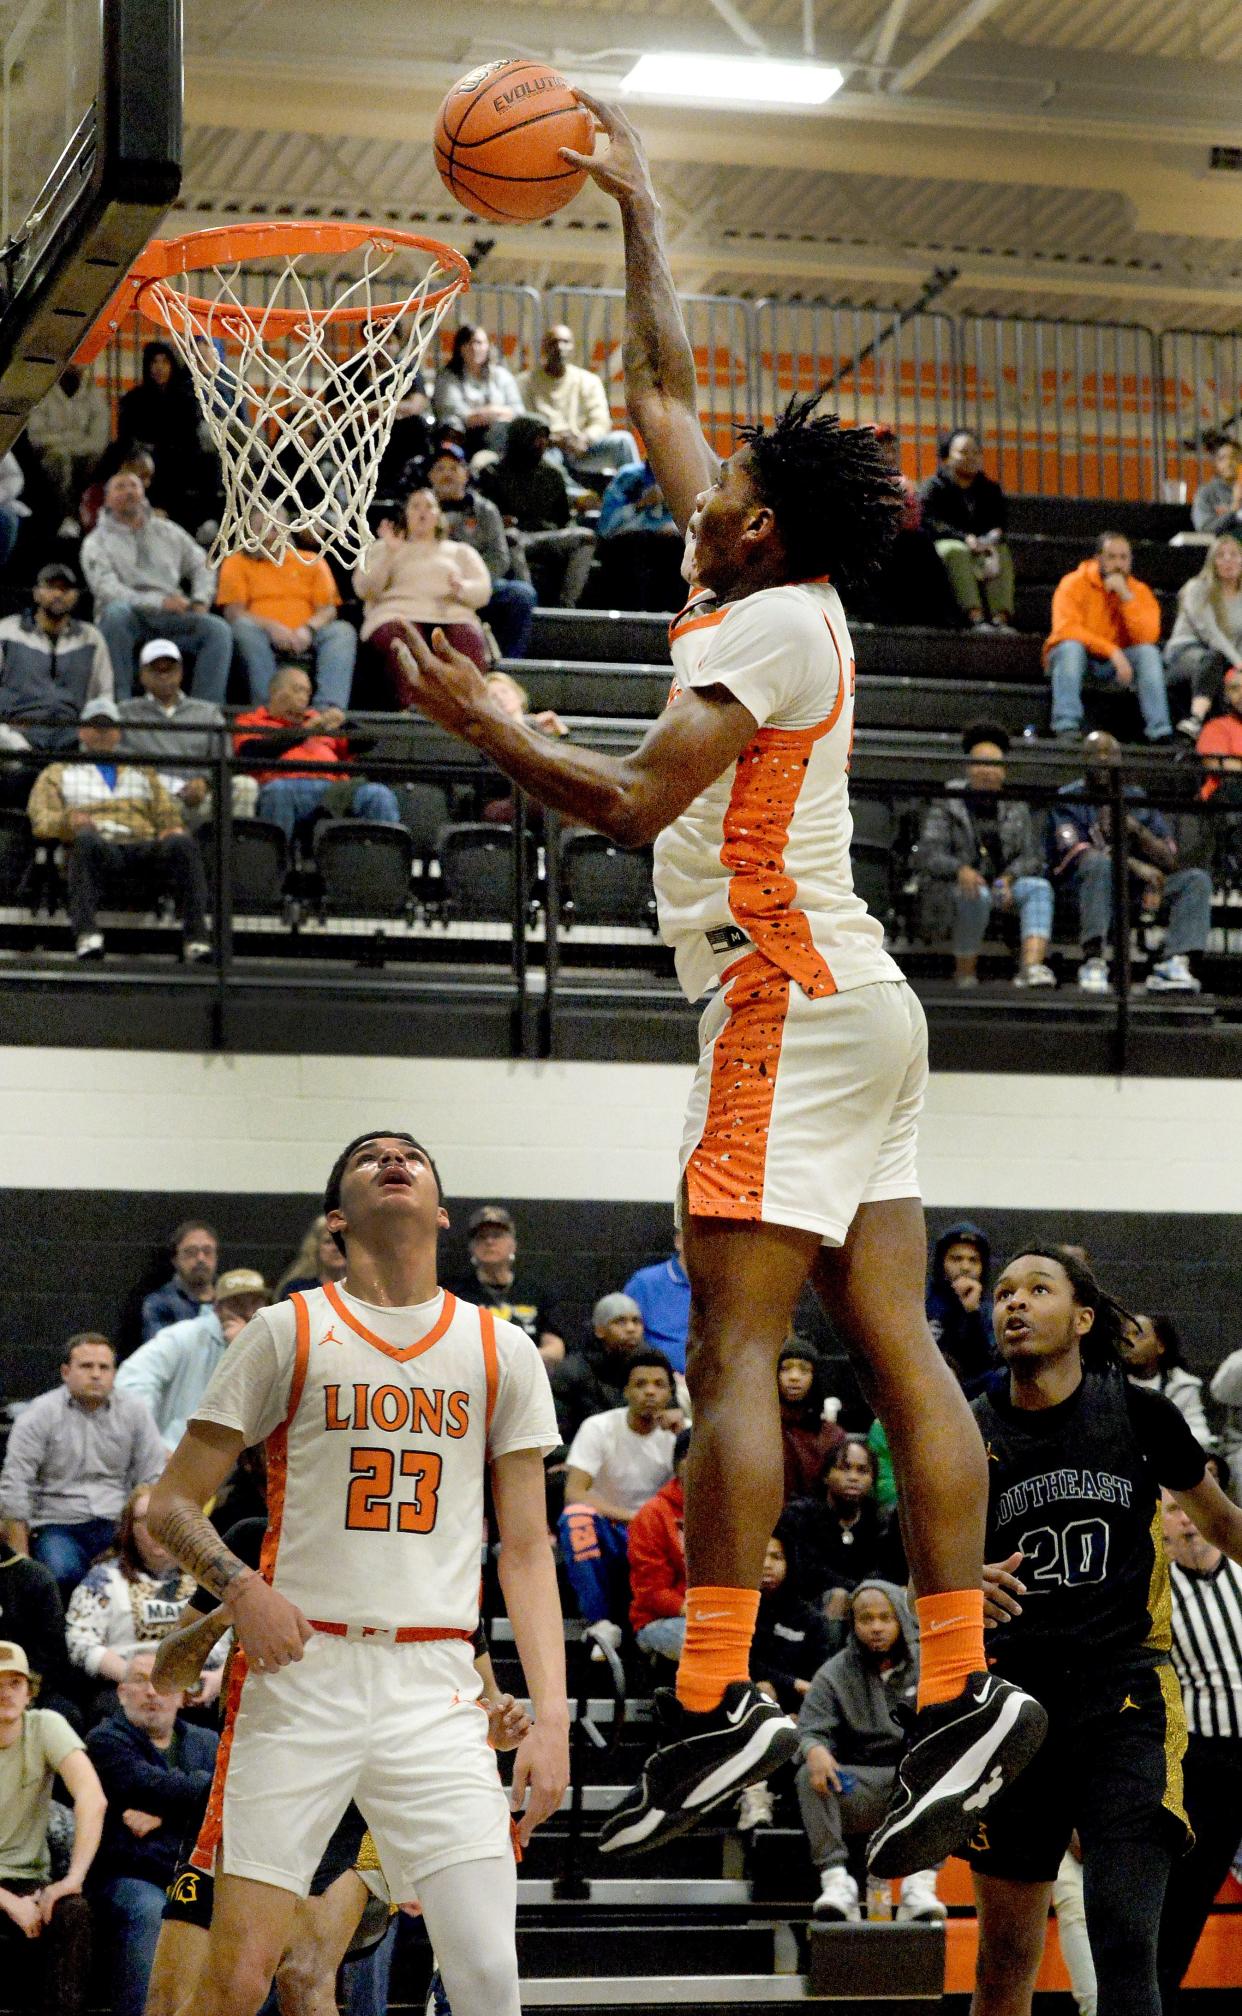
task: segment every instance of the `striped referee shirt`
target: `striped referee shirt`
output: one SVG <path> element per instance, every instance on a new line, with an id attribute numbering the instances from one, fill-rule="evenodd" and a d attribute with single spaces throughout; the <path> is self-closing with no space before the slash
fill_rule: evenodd
<path id="1" fill-rule="evenodd" d="M 1242 1568 L 1224 1556 L 1214 1570 L 1201 1573 L 1170 1562 L 1172 1598 L 1172 1659 L 1181 1687 L 1189 1733 L 1203 1738 L 1242 1739 Z"/>

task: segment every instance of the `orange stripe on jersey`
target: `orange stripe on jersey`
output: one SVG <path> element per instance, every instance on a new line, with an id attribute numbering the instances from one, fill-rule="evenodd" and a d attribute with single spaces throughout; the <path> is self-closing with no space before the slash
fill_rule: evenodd
<path id="1" fill-rule="evenodd" d="M 288 1406 L 284 1420 L 266 1440 L 266 1493 L 268 1521 L 260 1556 L 259 1572 L 270 1584 L 274 1574 L 281 1533 L 287 1484 L 287 1453 L 288 1431 L 301 1400 L 309 1362 L 310 1338 L 309 1314 L 302 1293 L 294 1293 L 290 1298 L 295 1314 L 295 1355 Z"/>
<path id="2" fill-rule="evenodd" d="M 732 604 L 711 613 L 681 621 L 676 621 L 670 626 L 669 639 L 670 644 L 696 631 L 717 625 L 723 621 Z"/>
<path id="3" fill-rule="evenodd" d="M 714 1047 L 708 1106 L 702 1134 L 685 1168 L 690 1215 L 755 1220 L 761 1219 L 768 1135 L 791 983 L 789 975 L 759 953 L 751 953 L 736 965 L 726 999 L 730 1015 Z"/>
<path id="4" fill-rule="evenodd" d="M 230 1677 L 225 1714 L 206 1811 L 190 1860 L 191 1866 L 205 1873 L 213 1873 L 222 1835 L 223 1802 L 226 1777 L 242 1689 L 247 1672 L 246 1657 L 240 1646 L 235 1644 L 230 1660 Z"/>
<path id="5" fill-rule="evenodd" d="M 490 1441 L 490 1433 L 498 1392 L 499 1373 L 494 1314 L 490 1309 L 480 1307 L 479 1314 L 486 1387 L 485 1424 L 486 1438 Z"/>
<path id="6" fill-rule="evenodd" d="M 420 1355 L 432 1347 L 447 1332 L 456 1311 L 456 1299 L 445 1290 L 442 1312 L 432 1328 L 418 1342 L 405 1347 L 395 1348 L 348 1313 L 333 1283 L 326 1283 L 324 1291 L 332 1306 L 351 1329 L 367 1343 L 395 1361 L 406 1362 Z"/>

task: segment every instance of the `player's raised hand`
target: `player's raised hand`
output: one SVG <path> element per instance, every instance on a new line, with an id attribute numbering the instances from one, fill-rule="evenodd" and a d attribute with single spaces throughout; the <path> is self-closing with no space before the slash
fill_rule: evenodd
<path id="1" fill-rule="evenodd" d="M 510 1801 L 515 1812 L 524 1808 L 518 1830 L 519 1840 L 523 1848 L 527 1845 L 535 1828 L 558 1810 L 569 1781 L 568 1729 L 558 1732 L 536 1723 L 520 1743 L 515 1758 Z"/>
<path id="2" fill-rule="evenodd" d="M 305 1645 L 312 1635 L 312 1627 L 302 1611 L 256 1573 L 248 1577 L 225 1605 L 231 1615 L 236 1638 L 246 1656 L 250 1670 L 258 1673 L 272 1672 L 302 1658 Z"/>
<path id="3" fill-rule="evenodd" d="M 430 645 L 417 630 L 410 630 L 408 643 L 397 639 L 393 650 L 411 689 L 413 705 L 430 720 L 459 735 L 465 735 L 470 721 L 491 704 L 483 677 L 472 660 L 449 644 L 441 629 L 434 629 Z"/>
<path id="4" fill-rule="evenodd" d="M 606 151 L 586 155 L 564 146 L 558 150 L 560 157 L 577 168 L 584 169 L 601 188 L 623 205 L 639 197 L 653 197 L 653 187 L 644 147 L 636 130 L 619 108 L 604 104 L 579 88 L 575 88 L 575 96 L 595 116 L 597 137 L 603 135 L 609 143 Z"/>
<path id="5" fill-rule="evenodd" d="M 983 1582 L 985 1629 L 1003 1624 L 1022 1614 L 1022 1605 L 1018 1599 L 1026 1593 L 1026 1586 L 1017 1576 L 1016 1572 L 1025 1557 L 1018 1550 L 1001 1563 L 985 1563 L 983 1569 Z"/>

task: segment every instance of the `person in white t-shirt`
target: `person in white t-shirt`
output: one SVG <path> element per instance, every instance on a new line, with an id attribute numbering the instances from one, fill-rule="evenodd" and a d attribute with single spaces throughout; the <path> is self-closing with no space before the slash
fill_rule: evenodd
<path id="1" fill-rule="evenodd" d="M 673 1474 L 674 1433 L 661 1422 L 675 1402 L 673 1365 L 659 1350 L 640 1350 L 628 1360 L 623 1391 L 626 1405 L 591 1416 L 579 1428 L 566 1457 L 565 1506 L 557 1527 L 565 1569 L 582 1615 L 592 1636 L 618 1646 L 629 1607 L 628 1526 L 635 1513 Z"/>
<path id="2" fill-rule="evenodd" d="M 351 1142 L 334 1164 L 324 1196 L 325 1221 L 347 1254 L 345 1277 L 258 1312 L 223 1358 L 151 1498 L 151 1529 L 226 1609 L 238 1639 L 216 1779 L 191 1864 L 216 1875 L 210 1947 L 182 2016 L 250 2016 L 260 2008 L 325 1844 L 351 1797 L 366 1817 L 392 1897 L 419 1898 L 456 2016 L 519 2016 L 511 1817 L 490 1749 L 471 1648 L 478 1617 L 485 1472 L 489 1472 L 501 1548 L 500 1575 L 536 1719 L 515 1756 L 513 1804 L 526 1800 L 520 1839 L 558 1806 L 569 1776 L 563 1628 L 545 1525 L 543 1457 L 559 1444 L 547 1372 L 525 1332 L 437 1288 L 436 1239 L 448 1222 L 435 1163 L 409 1133 L 380 1129 Z M 236 1559 L 201 1513 L 244 1447 L 266 1443 L 268 1522 L 258 1573 Z"/>
<path id="3" fill-rule="evenodd" d="M 658 918 L 690 1000 L 709 992 L 681 1149 L 681 1211 L 692 1300 L 687 1373 L 696 1426 L 686 1481 L 687 1628 L 665 1743 L 601 1830 L 603 1852 L 650 1850 L 794 1755 L 794 1723 L 750 1682 L 749 1663 L 766 1542 L 781 1507 L 783 1465 L 775 1367 L 808 1281 L 859 1361 L 894 1457 L 923 1643 L 916 1725 L 868 1854 L 878 1876 L 932 1867 L 965 1844 L 977 1807 L 1024 1768 L 1048 1727 L 1040 1704 L 986 1672 L 981 1588 L 988 1468 L 976 1425 L 929 1332 L 922 1303 L 927 1241 L 917 1173 L 917 1124 L 927 1080 L 926 1019 L 851 882 L 848 781 L 856 666 L 840 597 L 866 578 L 902 522 L 903 489 L 875 432 L 818 412 L 820 395 L 793 398 L 771 427 L 743 426 L 736 451 L 721 465 L 699 423 L 695 362 L 662 241 L 660 214 L 640 140 L 623 114 L 580 95 L 609 144 L 591 157 L 560 150 L 619 202 L 626 248 L 626 399 L 662 492 L 686 542 L 683 569 L 692 597 L 670 629 L 674 679 L 669 706 L 636 749 L 623 757 L 547 740 L 499 714 L 474 668 L 437 634 L 406 652 L 414 705 L 469 744 L 539 802 L 627 848 L 655 842 Z"/>

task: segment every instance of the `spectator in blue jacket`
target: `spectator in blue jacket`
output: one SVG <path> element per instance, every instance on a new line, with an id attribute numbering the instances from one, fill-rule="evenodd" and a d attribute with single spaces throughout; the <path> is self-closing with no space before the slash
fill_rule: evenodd
<path id="1" fill-rule="evenodd" d="M 176 1871 L 182 1837 L 200 1825 L 211 1785 L 218 1740 L 216 1734 L 182 1719 L 183 1694 L 158 1692 L 153 1684 L 154 1651 L 134 1653 L 118 1688 L 119 1705 L 114 1714 L 91 1731 L 86 1747 L 108 1800 L 102 1842 L 92 1870 L 92 1884 L 111 1927 L 112 2016 L 142 2016 L 167 1887 Z"/>
<path id="2" fill-rule="evenodd" d="M 997 1365 L 997 1359 L 991 1316 L 990 1270 L 991 1250 L 987 1235 L 974 1223 L 965 1219 L 948 1227 L 935 1243 L 929 1274 L 925 1305 L 928 1323 L 943 1355 L 968 1390 Z"/>
<path id="3" fill-rule="evenodd" d="M 116 1387 L 144 1399 L 169 1450 L 175 1449 L 225 1351 L 244 1326 L 271 1298 L 266 1282 L 256 1270 L 237 1267 L 218 1277 L 214 1304 L 204 1304 L 197 1315 L 164 1327 L 119 1366 Z"/>
<path id="4" fill-rule="evenodd" d="M 1083 749 L 1088 762 L 1084 777 L 1064 787 L 1048 816 L 1049 872 L 1054 883 L 1072 891 L 1077 901 L 1083 958 L 1077 981 L 1083 990 L 1101 995 L 1111 991 L 1106 949 L 1111 932 L 1113 899 L 1111 776 L 1121 752 L 1116 736 L 1095 730 L 1084 738 Z M 1178 868 L 1178 846 L 1168 819 L 1145 804 L 1142 789 L 1133 783 L 1123 788 L 1127 804 L 1125 840 L 1131 896 L 1136 893 L 1145 922 L 1168 917 L 1160 959 L 1150 969 L 1145 984 L 1148 991 L 1198 993 L 1201 983 L 1190 970 L 1189 957 L 1205 949 L 1211 918 L 1212 886 L 1210 874 L 1198 867 Z"/>
<path id="5" fill-rule="evenodd" d="M 674 1230 L 674 1254 L 664 1260 L 636 1271 L 624 1285 L 624 1293 L 637 1303 L 643 1318 L 643 1331 L 646 1343 L 664 1352 L 669 1358 L 676 1372 L 684 1374 L 686 1367 L 686 1347 L 690 1307 L 690 1285 L 682 1260 L 682 1235 L 679 1227 Z"/>
<path id="6" fill-rule="evenodd" d="M 169 1281 L 145 1297 L 142 1306 L 142 1330 L 144 1343 L 169 1325 L 200 1314 L 204 1305 L 212 1302 L 218 1262 L 219 1240 L 214 1227 L 201 1220 L 188 1219 L 182 1222 L 171 1235 L 169 1249 L 174 1271 Z"/>
<path id="7" fill-rule="evenodd" d="M 638 610 L 673 610 L 680 607 L 686 593 L 680 570 L 685 545 L 648 461 L 625 466 L 613 476 L 603 495 L 597 530 L 597 556 L 601 575 L 599 600 L 605 605 Z"/>

